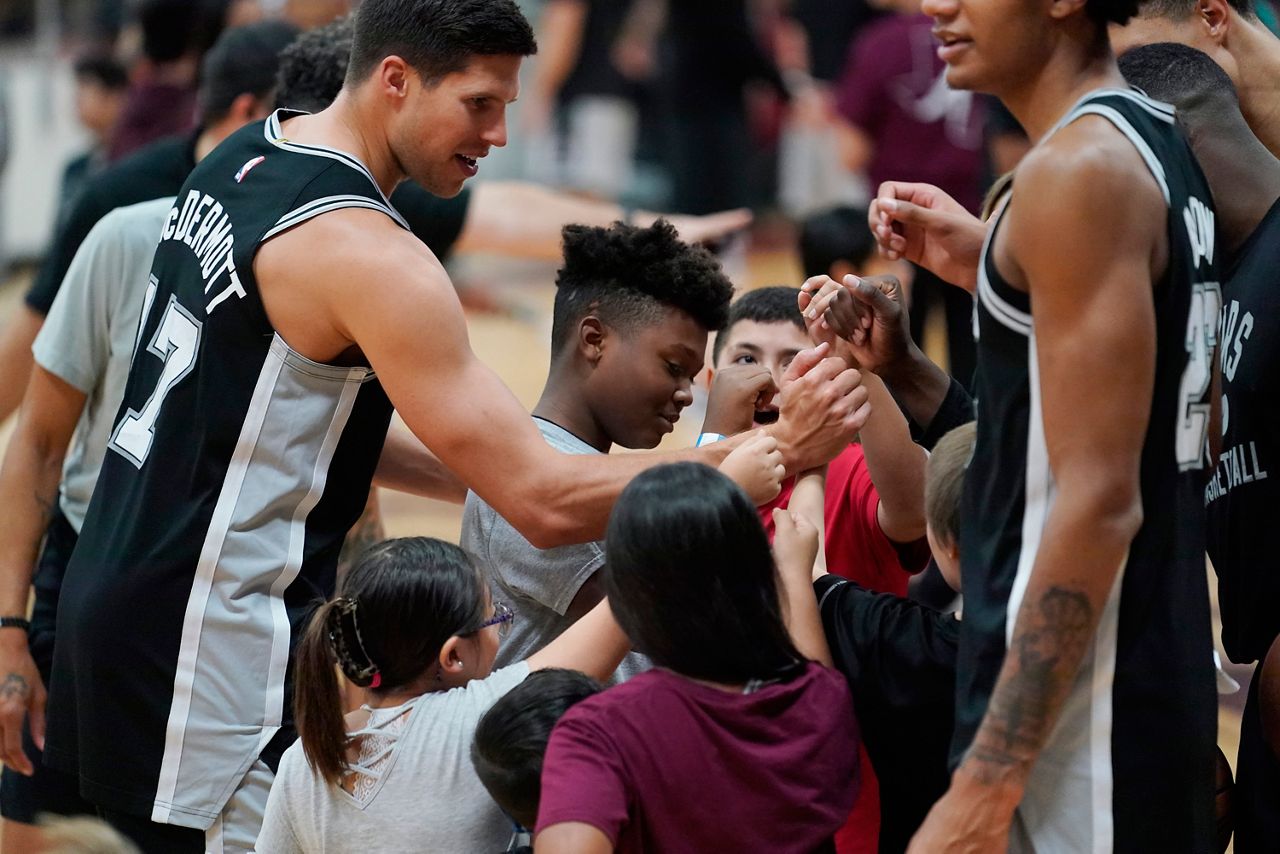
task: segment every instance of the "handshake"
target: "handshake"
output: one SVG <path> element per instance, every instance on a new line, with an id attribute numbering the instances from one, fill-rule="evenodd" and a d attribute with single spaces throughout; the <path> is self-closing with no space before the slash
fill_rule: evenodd
<path id="1" fill-rule="evenodd" d="M 729 364 L 717 370 L 712 381 L 703 432 L 731 436 L 755 429 L 755 433 L 731 452 L 719 466 L 759 504 L 775 498 L 785 477 L 823 466 L 850 444 L 870 417 L 872 407 L 862 371 L 877 371 L 900 357 L 899 351 L 911 346 L 898 280 L 888 276 L 860 279 L 850 276 L 842 283 L 820 275 L 805 282 L 798 301 L 812 347 L 795 354 L 779 382 L 763 364 Z"/>

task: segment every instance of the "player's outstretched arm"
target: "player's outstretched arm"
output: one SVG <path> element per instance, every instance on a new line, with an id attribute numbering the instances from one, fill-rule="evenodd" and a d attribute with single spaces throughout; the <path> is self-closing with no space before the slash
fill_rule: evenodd
<path id="1" fill-rule="evenodd" d="M 30 376 L 33 363 L 32 346 L 46 318 L 23 301 L 16 307 L 8 320 L 0 330 L 0 424 L 4 423 L 19 407 Z"/>
<path id="2" fill-rule="evenodd" d="M 978 265 L 987 225 L 934 185 L 891 181 L 882 183 L 869 208 L 869 226 L 883 255 L 892 260 L 905 259 L 928 269 L 944 280 L 972 292 L 976 289 Z"/>
<path id="3" fill-rule="evenodd" d="M 478 184 L 471 192 L 471 199 L 455 251 L 485 251 L 557 260 L 561 257 L 561 229 L 570 223 L 605 226 L 628 217 L 627 211 L 615 203 L 576 197 L 531 183 L 511 181 L 495 181 Z M 715 241 L 748 227 L 753 217 L 748 209 L 738 209 L 700 216 L 633 211 L 629 218 L 632 223 L 648 225 L 661 216 L 670 220 L 686 243 Z"/>
<path id="4" fill-rule="evenodd" d="M 1040 397 L 1048 462 L 1056 491 L 1006 653 L 984 720 L 945 797 L 936 804 L 913 841 L 911 852 L 1004 851 L 1012 818 L 1032 766 L 1055 725 L 1142 518 L 1139 467 L 1153 392 L 1156 340 L 1152 282 L 1163 269 L 1165 203 L 1134 148 L 1087 117 L 1059 132 L 1049 145 L 1024 160 L 1006 221 L 1010 268 L 1017 267 L 1032 297 Z"/>
<path id="5" fill-rule="evenodd" d="M 813 579 L 825 574 L 824 533 L 824 509 L 825 469 L 816 469 L 800 474 L 787 508 L 774 508 L 775 537 L 773 548 L 784 612 L 789 633 L 797 649 L 808 658 L 832 667 L 832 660 L 812 584 Z"/>
<path id="6" fill-rule="evenodd" d="M 87 397 L 83 392 L 36 364 L 24 397 L 18 421 L 0 470 L 0 505 L 6 509 L 0 516 L 0 616 L 21 616 L 27 614 L 32 576 L 42 538 L 57 505 L 63 460 Z M 29 650 L 27 633 L 17 628 L 0 628 L 0 761 L 27 776 L 34 771 L 21 746 L 24 717 L 29 716 L 32 735 L 38 746 L 43 746 L 45 689 Z"/>
<path id="7" fill-rule="evenodd" d="M 374 477 L 374 484 L 385 488 L 460 505 L 466 500 L 467 485 L 451 471 L 415 436 L 403 426 L 393 424 L 389 429 Z"/>

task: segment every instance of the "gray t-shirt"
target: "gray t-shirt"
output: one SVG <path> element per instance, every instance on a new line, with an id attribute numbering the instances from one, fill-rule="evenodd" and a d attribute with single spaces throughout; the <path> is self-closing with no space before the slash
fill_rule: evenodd
<path id="1" fill-rule="evenodd" d="M 544 647 L 572 624 L 565 614 L 583 584 L 605 564 L 603 541 L 544 549 L 534 547 L 487 503 L 471 491 L 466 499 L 459 543 L 489 575 L 495 598 L 506 602 L 517 615 L 509 634 L 499 647 L 497 667 L 524 660 Z M 534 418 L 547 442 L 558 451 L 571 454 L 600 454 L 597 450 L 562 428 L 546 420 Z M 614 681 L 622 681 L 652 667 L 647 658 L 632 652 L 623 661 L 614 675 Z"/>
<path id="2" fill-rule="evenodd" d="M 59 506 L 74 529 L 79 532 L 101 467 L 128 376 L 156 247 L 173 199 L 164 198 L 115 209 L 96 224 L 77 251 L 32 350 L 36 363 L 88 396 L 64 463 Z"/>
<path id="3" fill-rule="evenodd" d="M 327 852 L 446 852 L 490 854 L 504 850 L 513 833 L 513 826 L 484 789 L 470 760 L 470 750 L 478 720 L 491 706 L 529 674 L 523 662 L 446 692 L 425 694 L 416 701 L 387 758 L 378 765 L 379 776 L 371 789 L 355 796 L 312 773 L 298 741 L 284 752 L 268 800 L 256 850 L 262 854 L 323 854 Z"/>

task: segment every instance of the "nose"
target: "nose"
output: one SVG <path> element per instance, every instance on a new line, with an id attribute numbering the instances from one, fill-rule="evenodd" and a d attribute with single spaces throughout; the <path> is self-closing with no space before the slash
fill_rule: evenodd
<path id="1" fill-rule="evenodd" d="M 682 380 L 675 393 L 673 399 L 677 405 L 681 408 L 688 406 L 693 402 L 693 393 L 692 380 L 687 378 Z"/>
<path id="2" fill-rule="evenodd" d="M 482 139 L 489 145 L 495 147 L 504 147 L 507 142 L 507 126 L 506 121 L 505 110 L 504 108 L 495 121 L 488 126 L 482 134 Z"/>
<path id="3" fill-rule="evenodd" d="M 922 13 L 932 18 L 936 21 L 945 21 L 954 18 L 958 10 L 957 0 L 923 0 L 921 8 Z"/>

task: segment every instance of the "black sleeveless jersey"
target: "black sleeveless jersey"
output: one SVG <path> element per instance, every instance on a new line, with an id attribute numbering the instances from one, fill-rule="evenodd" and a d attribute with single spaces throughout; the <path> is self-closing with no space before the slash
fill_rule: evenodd
<path id="1" fill-rule="evenodd" d="M 1222 388 L 1222 454 L 1205 490 L 1209 553 L 1218 577 L 1224 648 L 1233 661 L 1247 663 L 1263 658 L 1280 631 L 1280 563 L 1269 535 L 1270 525 L 1280 521 L 1280 473 L 1275 466 L 1280 447 L 1280 337 L 1274 325 L 1280 314 L 1280 201 L 1276 202 L 1237 254 L 1224 282 L 1224 300 L 1219 329 Z"/>
<path id="2" fill-rule="evenodd" d="M 1211 362 L 1220 300 L 1211 196 L 1202 174 L 1174 120 L 1172 108 L 1131 90 L 1105 89 L 1087 94 L 1050 133 L 1085 115 L 1101 116 L 1135 145 L 1167 201 L 1168 268 L 1152 290 L 1157 339 L 1153 402 L 1140 465 L 1144 521 L 1130 548 L 1062 716 L 1034 768 L 1017 824 L 1039 851 L 1208 851 L 1216 703 L 1204 549 L 1202 488 Z M 1035 340 L 1035 308 L 1028 295 L 1007 285 L 996 268 L 991 248 L 1008 204 L 1007 194 L 993 214 L 978 276 L 978 437 L 965 485 L 961 535 L 964 602 L 957 681 L 957 729 L 953 745 L 953 762 L 968 748 L 986 710 L 1057 490 L 1045 447 Z M 1080 269 L 1079 287 L 1088 287 L 1090 270 Z"/>
<path id="3" fill-rule="evenodd" d="M 260 299 L 252 262 L 261 243 L 324 212 L 354 207 L 378 210 L 404 225 L 361 162 L 340 151 L 292 143 L 282 136 L 279 114 L 235 133 L 196 167 L 178 195 L 160 237 L 125 395 L 76 550 L 68 567 L 59 609 L 47 755 L 52 764 L 80 776 L 82 792 L 97 804 L 180 825 L 207 829 L 253 760 L 278 756 L 290 729 L 285 680 L 294 632 L 309 601 L 333 591 L 337 556 L 345 533 L 362 512 L 393 409 L 370 368 L 318 364 L 293 351 L 271 326 Z"/>

